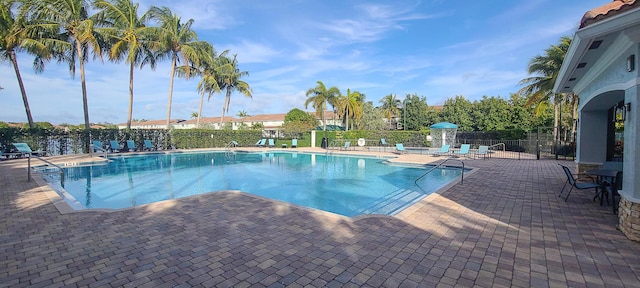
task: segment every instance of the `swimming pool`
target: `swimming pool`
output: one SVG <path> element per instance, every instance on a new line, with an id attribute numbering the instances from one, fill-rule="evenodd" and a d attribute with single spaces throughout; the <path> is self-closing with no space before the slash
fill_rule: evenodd
<path id="1" fill-rule="evenodd" d="M 367 214 L 394 214 L 444 186 L 460 176 L 461 170 L 445 168 L 434 171 L 422 179 L 417 187 L 413 181 L 433 166 L 391 164 L 383 158 L 286 152 L 247 153 L 211 152 L 207 153 L 182 153 L 109 156 L 111 161 L 104 165 L 65 168 L 64 189 L 59 191 L 74 209 L 94 209 L 99 208 L 118 209 L 221 190 L 237 190 L 268 198 L 348 216 Z M 56 181 L 51 179 L 51 185 Z"/>

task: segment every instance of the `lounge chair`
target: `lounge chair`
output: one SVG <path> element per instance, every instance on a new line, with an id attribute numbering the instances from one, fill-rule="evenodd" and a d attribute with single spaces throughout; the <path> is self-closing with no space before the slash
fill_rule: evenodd
<path id="1" fill-rule="evenodd" d="M 271 148 L 275 147 L 275 144 L 274 139 L 270 139 L 272 138 L 268 139 L 268 144 L 269 148 Z"/>
<path id="2" fill-rule="evenodd" d="M 114 140 L 110 140 L 110 149 L 112 153 L 120 152 L 122 149 L 118 142 L 119 141 Z"/>
<path id="3" fill-rule="evenodd" d="M 30 148 L 28 144 L 24 143 L 13 143 L 13 146 L 23 155 L 27 155 L 31 156 L 33 153 L 32 149 Z"/>
<path id="4" fill-rule="evenodd" d="M 488 146 L 482 146 L 484 145 L 480 146 L 479 147 L 477 153 L 474 155 L 479 156 L 483 156 L 483 159 L 486 159 L 486 157 L 488 154 Z"/>
<path id="5" fill-rule="evenodd" d="M 341 150 L 345 150 L 345 151 L 349 149 L 350 147 L 350 141 L 347 141 L 345 142 L 343 147 L 341 147 Z"/>
<path id="6" fill-rule="evenodd" d="M 470 148 L 470 144 L 462 144 L 459 150 L 454 152 L 454 156 L 458 157 L 463 156 L 468 156 Z"/>
<path id="7" fill-rule="evenodd" d="M 448 144 L 444 144 L 446 145 L 442 145 L 440 150 L 436 152 L 433 153 L 434 156 L 438 156 L 451 154 L 450 153 L 450 145 Z"/>
<path id="8" fill-rule="evenodd" d="M 4 152 L 0 151 L 0 157 L 4 157 L 4 159 L 12 159 L 21 158 L 23 155 L 23 153 L 17 152 Z"/>
<path id="9" fill-rule="evenodd" d="M 264 138 L 262 138 L 262 139 L 257 142 L 256 142 L 255 146 L 258 147 L 265 147 L 266 143 L 266 139 Z"/>
<path id="10" fill-rule="evenodd" d="M 134 141 L 132 140 L 128 140 L 126 141 L 127 149 L 127 150 L 131 152 L 131 151 L 135 151 L 136 150 L 136 146 Z"/>
<path id="11" fill-rule="evenodd" d="M 104 153 L 105 149 L 104 150 L 103 145 L 102 141 L 101 141 L 96 140 L 92 141 L 92 146 L 93 152 L 103 151 Z"/>
<path id="12" fill-rule="evenodd" d="M 397 143 L 396 146 L 396 151 L 401 154 L 405 153 L 406 154 L 407 152 L 404 147 L 402 143 Z"/>
<path id="13" fill-rule="evenodd" d="M 234 147 L 238 147 L 239 145 L 240 144 L 236 141 L 235 140 L 231 141 L 231 146 Z"/>
<path id="14" fill-rule="evenodd" d="M 571 192 L 574 188 L 582 190 L 595 188 L 596 195 L 598 195 L 598 189 L 602 187 L 602 185 L 594 182 L 577 182 L 577 180 L 567 166 L 562 165 L 558 164 L 562 167 L 567 177 L 567 178 L 558 197 L 562 197 L 564 191 L 567 184 L 570 184 L 571 187 L 564 198 L 565 202 L 566 202 Z"/>
<path id="15" fill-rule="evenodd" d="M 148 151 L 152 151 L 156 149 L 155 148 L 152 143 L 151 140 L 144 140 L 144 150 Z"/>
<path id="16" fill-rule="evenodd" d="M 292 139 L 291 148 L 297 148 L 297 140 L 299 139 Z"/>
<path id="17" fill-rule="evenodd" d="M 381 146 L 388 146 L 388 143 L 387 143 L 385 138 L 381 138 L 380 143 Z"/>

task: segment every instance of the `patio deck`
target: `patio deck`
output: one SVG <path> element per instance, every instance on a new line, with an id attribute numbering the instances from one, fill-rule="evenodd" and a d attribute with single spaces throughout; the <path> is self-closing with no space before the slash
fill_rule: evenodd
<path id="1" fill-rule="evenodd" d="M 556 161 L 487 159 L 483 160 L 464 160 L 467 166 L 480 169 L 447 190 L 430 196 L 395 216 L 365 216 L 349 218 L 230 191 L 167 201 L 114 212 L 91 211 L 61 214 L 46 195 L 48 187 L 26 181 L 25 160 L 0 161 L 0 286 L 22 287 L 55 286 L 206 287 L 356 287 L 605 287 L 640 287 L 640 243 L 628 240 L 616 229 L 617 218 L 607 206 L 602 207 L 591 201 L 592 192 L 575 191 L 566 203 L 556 196 L 566 179 Z M 425 162 L 435 160 L 429 156 L 401 155 L 415 162 Z"/>

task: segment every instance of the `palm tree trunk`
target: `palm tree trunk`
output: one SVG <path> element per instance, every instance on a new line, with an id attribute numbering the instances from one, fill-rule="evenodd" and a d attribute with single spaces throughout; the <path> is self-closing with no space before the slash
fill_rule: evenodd
<path id="1" fill-rule="evenodd" d="M 81 84 L 83 100 L 84 117 L 85 125 L 85 132 L 88 137 L 86 137 L 86 141 L 85 146 L 86 150 L 88 150 L 91 157 L 93 149 L 90 149 L 90 125 L 88 107 L 88 99 L 87 95 L 85 75 L 84 64 L 84 57 L 82 49 L 82 46 L 80 42 L 76 40 L 76 47 L 78 55 L 79 64 L 80 70 Z"/>
<path id="2" fill-rule="evenodd" d="M 129 104 L 128 115 L 127 126 L 127 130 L 131 129 L 132 120 L 133 102 L 133 95 L 134 91 L 133 91 L 134 71 L 134 64 L 133 60 L 130 64 L 130 68 L 129 95 Z"/>
<path id="3" fill-rule="evenodd" d="M 199 128 L 200 122 L 202 111 L 204 95 L 205 93 L 204 88 L 202 91 L 200 102 L 199 109 L 197 117 L 196 128 Z"/>
<path id="4" fill-rule="evenodd" d="M 228 104 L 230 100 L 231 88 L 229 87 L 227 87 L 226 95 L 225 99 L 223 103 L 222 112 L 222 116 L 220 120 L 220 130 L 224 129 L 223 128 L 223 124 L 225 113 L 228 109 Z"/>
<path id="5" fill-rule="evenodd" d="M 168 97 L 167 117 L 166 122 L 166 130 L 170 129 L 171 106 L 172 104 L 172 95 L 174 80 L 175 73 L 176 59 L 176 54 L 174 53 L 172 57 L 171 66 L 170 85 Z"/>
<path id="6" fill-rule="evenodd" d="M 10 50 L 9 57 L 13 65 L 21 92 L 26 113 L 29 126 L 32 130 L 34 128 L 34 124 L 29 105 L 26 93 L 19 69 L 15 52 Z"/>
<path id="7" fill-rule="evenodd" d="M 345 117 L 346 118 L 345 131 L 348 131 L 349 129 L 349 109 L 348 104 L 347 102 Z"/>

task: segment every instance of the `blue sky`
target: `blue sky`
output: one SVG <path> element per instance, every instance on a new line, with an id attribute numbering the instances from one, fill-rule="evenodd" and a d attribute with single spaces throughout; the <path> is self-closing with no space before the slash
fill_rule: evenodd
<path id="1" fill-rule="evenodd" d="M 346 93 L 347 88 L 366 94 L 366 99 L 378 106 L 380 98 L 393 93 L 401 100 L 408 93 L 426 97 L 428 105 L 442 105 L 448 98 L 461 95 L 472 101 L 480 99 L 485 95 L 507 98 L 519 89 L 518 81 L 529 76 L 526 71 L 529 60 L 549 46 L 557 43 L 560 37 L 573 35 L 583 14 L 590 9 L 606 4 L 609 0 L 453 1 L 435 0 L 413 1 L 313 1 L 278 0 L 264 1 L 230 0 L 209 0 L 155 1 L 141 0 L 140 14 L 152 5 L 169 7 L 185 21 L 192 18 L 200 39 L 212 43 L 217 51 L 229 49 L 231 54 L 237 54 L 240 68 L 251 73 L 245 79 L 253 88 L 253 99 L 237 94 L 232 95 L 230 116 L 242 110 L 250 114 L 285 113 L 294 108 L 304 109 L 305 92 L 319 80 Z M 51 62 L 42 74 L 35 74 L 31 66 L 32 56 L 20 53 L 18 59 L 35 121 L 77 124 L 84 123 L 79 73 L 72 79 L 67 66 Z M 106 59 L 91 61 L 87 66 L 87 84 L 91 122 L 126 123 L 128 104 L 128 65 L 109 63 Z M 134 118 L 160 120 L 166 118 L 169 83 L 169 64 L 167 60 L 152 70 L 147 66 L 135 71 Z M 24 108 L 13 69 L 9 62 L 1 62 L 0 67 L 0 98 L 3 104 L 0 121 L 11 122 L 26 122 Z M 196 90 L 198 79 L 176 78 L 173 95 L 172 118 L 189 119 L 191 114 L 198 111 L 199 96 Z M 210 101 L 204 101 L 203 117 L 220 116 L 223 95 L 215 94 Z"/>

